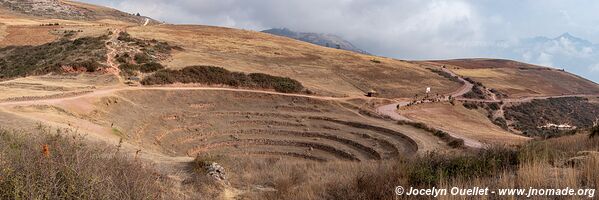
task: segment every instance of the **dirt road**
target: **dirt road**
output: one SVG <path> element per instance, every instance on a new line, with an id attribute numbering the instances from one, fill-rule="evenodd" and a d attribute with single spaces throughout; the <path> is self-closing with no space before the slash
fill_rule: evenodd
<path id="1" fill-rule="evenodd" d="M 473 84 L 467 81 L 462 77 L 457 75 L 451 71 L 445 68 L 440 68 L 445 72 L 453 76 L 457 77 L 464 84 L 459 89 L 452 93 L 448 94 L 455 98 L 456 100 L 472 102 L 497 103 L 501 102 L 508 103 L 518 103 L 529 102 L 536 99 L 560 98 L 565 97 L 590 97 L 599 96 L 599 94 L 595 95 L 582 94 L 578 95 L 569 95 L 547 96 L 528 97 L 524 98 L 512 99 L 503 99 L 499 100 L 494 97 L 492 100 L 484 99 L 470 99 L 461 97 L 465 94 L 469 92 L 473 89 Z M 404 107 L 408 105 L 410 101 L 402 101 L 395 103 L 381 106 L 376 109 L 378 113 L 389 117 L 396 120 L 414 121 L 397 112 L 398 108 Z M 483 148 L 485 145 L 479 141 L 456 134 L 448 130 L 436 127 L 437 128 L 448 133 L 450 135 L 455 138 L 463 139 L 466 146 L 474 148 Z M 442 100 L 445 101 L 449 101 L 449 97 Z M 500 112 L 503 112 L 503 106 L 502 104 Z"/>
<path id="2" fill-rule="evenodd" d="M 442 72 L 443 71 L 453 76 L 458 78 L 463 84 L 463 85 L 461 88 L 454 92 L 450 94 L 452 97 L 459 97 L 469 92 L 473 89 L 473 84 L 467 81 L 460 76 L 457 75 L 451 71 L 446 68 L 442 68 Z"/>
<path id="3" fill-rule="evenodd" d="M 91 97 L 99 97 L 106 96 L 119 91 L 147 90 L 162 90 L 166 91 L 181 90 L 198 90 L 221 91 L 251 92 L 254 93 L 269 94 L 286 96 L 297 97 L 302 97 L 323 100 L 339 100 L 362 99 L 367 99 L 367 97 L 336 97 L 318 96 L 302 94 L 284 93 L 277 92 L 273 91 L 259 90 L 232 88 L 210 87 L 122 87 L 118 86 L 120 87 L 115 87 L 97 90 L 85 94 L 67 97 L 48 99 L 30 100 L 24 101 L 4 102 L 0 103 L 0 106 L 28 105 L 50 104 L 54 103 L 58 103 L 67 100 L 75 100 L 80 98 Z"/>
<path id="4" fill-rule="evenodd" d="M 29 105 L 36 105 L 57 104 L 65 101 L 76 100 L 84 98 L 91 98 L 108 96 L 120 91 L 149 90 L 162 90 L 166 91 L 187 90 L 227 91 L 244 92 L 279 95 L 286 96 L 310 98 L 314 99 L 335 101 L 355 99 L 373 99 L 366 97 L 359 96 L 353 97 L 337 97 L 317 96 L 302 94 L 297 94 L 281 93 L 273 91 L 269 91 L 248 89 L 231 88 L 209 87 L 170 87 L 166 86 L 162 87 L 134 87 L 116 86 L 116 87 L 101 89 L 91 92 L 74 96 L 48 99 L 30 100 L 25 101 L 5 102 L 0 103 L 0 107 L 7 107 Z M 397 112 L 397 108 L 407 106 L 410 101 L 399 101 L 399 102 L 378 107 L 376 110 L 380 114 L 388 116 L 392 119 L 397 120 L 413 121 Z M 474 148 L 480 148 L 484 147 L 484 144 L 476 140 L 464 137 L 459 134 L 452 133 L 451 131 L 441 129 L 449 134 L 453 137 L 463 139 L 466 146 Z M 532 97 L 517 99 L 504 99 L 503 102 L 522 102 L 531 101 L 534 99 L 545 99 L 555 97 L 591 96 L 594 95 L 564 95 L 560 96 Z M 472 89 L 472 84 L 468 84 L 468 82 L 460 78 L 465 84 L 450 95 L 460 96 Z M 498 102 L 498 100 L 470 100 L 472 101 L 487 102 Z M 413 137 L 418 134 L 414 134 L 406 133 L 407 136 Z M 469 101 L 469 99 L 464 99 Z"/>

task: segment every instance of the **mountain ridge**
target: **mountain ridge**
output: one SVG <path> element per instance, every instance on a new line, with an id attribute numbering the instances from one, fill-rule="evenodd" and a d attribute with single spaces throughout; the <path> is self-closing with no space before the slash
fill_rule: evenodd
<path id="1" fill-rule="evenodd" d="M 317 33 L 305 32 L 299 32 L 293 31 L 287 28 L 274 28 L 265 30 L 261 31 L 261 32 L 290 38 L 326 47 L 341 49 L 351 51 L 362 54 L 371 55 L 370 53 L 359 48 L 350 42 L 344 39 L 339 36 L 332 34 Z"/>

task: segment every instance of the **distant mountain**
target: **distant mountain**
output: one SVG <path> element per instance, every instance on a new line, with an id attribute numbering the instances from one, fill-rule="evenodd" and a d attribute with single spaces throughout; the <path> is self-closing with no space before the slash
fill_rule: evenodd
<path id="1" fill-rule="evenodd" d="M 262 32 L 280 36 L 287 37 L 306 42 L 318 45 L 327 47 L 340 49 L 347 50 L 359 53 L 371 55 L 367 52 L 358 48 L 348 41 L 336 35 L 328 34 L 316 33 L 296 32 L 286 28 L 273 28 L 275 29 L 270 29 L 262 31 Z"/>
<path id="2" fill-rule="evenodd" d="M 568 33 L 565 33 L 557 37 L 551 38 L 542 36 L 530 38 L 522 39 L 505 47 L 500 54 L 501 56 L 512 59 L 525 61 L 525 62 L 557 68 L 562 68 L 574 73 L 579 74 L 596 82 L 599 82 L 599 45 L 593 43 L 584 39 L 576 37 Z"/>

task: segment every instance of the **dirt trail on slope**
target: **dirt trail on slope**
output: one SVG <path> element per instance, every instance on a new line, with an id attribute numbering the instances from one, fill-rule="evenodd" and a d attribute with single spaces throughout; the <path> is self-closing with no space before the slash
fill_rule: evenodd
<path id="1" fill-rule="evenodd" d="M 458 78 L 463 84 L 459 89 L 449 95 L 455 98 L 456 100 L 472 102 L 493 103 L 497 103 L 501 102 L 508 103 L 520 103 L 529 102 L 536 99 L 561 98 L 566 97 L 592 97 L 599 96 L 599 94 L 595 95 L 584 94 L 574 95 L 543 96 L 531 97 L 520 98 L 516 99 L 503 99 L 499 100 L 494 96 L 492 100 L 484 99 L 470 99 L 462 97 L 465 94 L 469 92 L 473 89 L 473 84 L 467 81 L 462 77 L 457 75 L 450 70 L 445 68 L 441 68 L 441 70 L 453 76 Z M 398 120 L 413 121 L 397 112 L 398 108 L 404 107 L 408 105 L 410 101 L 402 101 L 395 103 L 381 106 L 376 109 L 377 113 L 390 117 L 391 119 Z M 463 139 L 466 146 L 474 148 L 483 148 L 485 145 L 479 141 L 469 138 L 453 133 L 450 130 L 440 129 L 446 132 L 453 137 Z M 503 106 L 502 104 L 500 112 L 504 113 Z M 449 98 L 446 98 L 441 101 L 449 101 Z"/>
<path id="2" fill-rule="evenodd" d="M 459 97 L 464 95 L 472 90 L 474 85 L 471 83 L 467 81 L 462 77 L 457 75 L 451 71 L 446 68 L 442 68 L 442 72 L 443 71 L 453 76 L 458 78 L 464 85 L 458 90 L 449 95 L 453 96 L 451 97 Z"/>
<path id="3" fill-rule="evenodd" d="M 295 97 L 302 97 L 314 99 L 325 100 L 340 100 L 363 99 L 367 99 L 367 97 L 337 97 L 317 96 L 301 94 L 283 93 L 272 91 L 247 89 L 231 88 L 205 87 L 114 87 L 110 88 L 97 90 L 80 95 L 78 95 L 60 98 L 56 98 L 33 100 L 4 102 L 0 103 L 0 106 L 28 105 L 50 104 L 55 103 L 59 103 L 68 100 L 73 100 L 81 98 L 92 97 L 101 97 L 109 95 L 116 92 L 123 91 L 148 90 L 177 91 L 175 90 L 197 90 L 220 91 L 248 92 L 254 93 L 269 94 L 286 96 Z"/>
<path id="4" fill-rule="evenodd" d="M 108 72 L 114 74 L 118 79 L 120 84 L 124 83 L 123 82 L 122 78 L 120 75 L 121 69 L 120 71 L 119 65 L 115 62 L 115 58 L 117 54 L 117 50 L 114 47 L 118 41 L 118 37 L 121 32 L 121 30 L 120 29 L 116 29 L 112 34 L 109 39 L 106 43 L 106 47 L 108 50 L 106 57 L 107 57 L 107 64 L 111 67 L 107 69 Z"/>

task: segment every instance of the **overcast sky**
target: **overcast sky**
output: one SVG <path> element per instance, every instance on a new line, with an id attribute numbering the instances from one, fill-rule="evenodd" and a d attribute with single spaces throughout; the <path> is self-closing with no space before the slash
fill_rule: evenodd
<path id="1" fill-rule="evenodd" d="M 495 50 L 508 48 L 518 39 L 542 36 L 554 38 L 566 32 L 594 43 L 599 43 L 599 1 L 591 0 L 468 0 L 82 0 L 86 2 L 108 6 L 132 13 L 137 13 L 170 23 L 200 24 L 232 27 L 253 30 L 261 30 L 271 28 L 286 27 L 297 31 L 327 33 L 339 35 L 350 41 L 360 48 L 377 55 L 406 59 L 441 59 L 471 57 L 509 57 Z M 586 66 L 577 66 L 573 71 L 599 82 L 599 62 Z M 520 60 L 539 64 L 556 65 L 552 60 L 542 56 L 538 59 L 526 57 Z"/>

